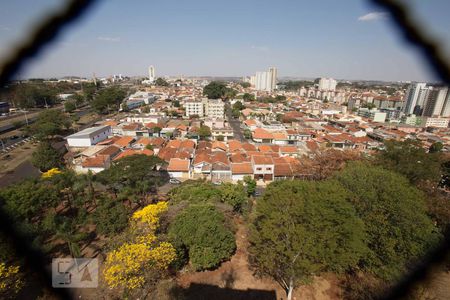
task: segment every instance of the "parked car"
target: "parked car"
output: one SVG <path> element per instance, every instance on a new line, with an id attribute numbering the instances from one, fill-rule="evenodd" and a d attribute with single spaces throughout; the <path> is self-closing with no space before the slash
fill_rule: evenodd
<path id="1" fill-rule="evenodd" d="M 216 185 L 221 185 L 222 183 L 222 181 L 214 181 L 213 184 Z"/>
<path id="2" fill-rule="evenodd" d="M 169 181 L 169 183 L 174 184 L 179 184 L 182 182 L 180 180 L 173 178 L 172 177 Z"/>

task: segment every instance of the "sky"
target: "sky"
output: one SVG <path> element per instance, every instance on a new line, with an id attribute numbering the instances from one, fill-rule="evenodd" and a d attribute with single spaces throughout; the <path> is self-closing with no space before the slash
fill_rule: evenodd
<path id="1" fill-rule="evenodd" d="M 430 81 L 436 79 L 417 51 L 403 42 L 398 30 L 394 27 L 387 13 L 363 0 L 323 0 L 319 1 L 293 0 L 268 1 L 264 0 L 180 0 L 164 1 L 142 0 L 103 0 L 71 27 L 57 40 L 48 45 L 40 56 L 32 59 L 17 76 L 21 78 L 44 78 L 74 75 L 91 77 L 94 72 L 98 77 L 119 74 L 134 76 L 145 76 L 149 65 L 155 66 L 157 76 L 247 76 L 273 66 L 277 67 L 279 77 L 298 77 L 305 78 L 328 77 L 353 80 Z M 11 1 L 0 1 L 0 59 L 7 57 L 14 46 L 23 41 L 42 17 L 63 5 L 64 0 L 15 0 Z M 441 40 L 450 59 L 450 19 L 448 15 L 450 0 L 409 0 L 418 21 L 436 38 Z"/>

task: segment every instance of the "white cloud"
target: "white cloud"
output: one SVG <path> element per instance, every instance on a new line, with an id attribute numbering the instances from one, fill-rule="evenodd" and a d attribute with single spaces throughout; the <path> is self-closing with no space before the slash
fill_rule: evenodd
<path id="1" fill-rule="evenodd" d="M 252 45 L 251 48 L 258 51 L 263 52 L 269 52 L 270 50 L 271 49 L 267 46 L 258 46 Z"/>
<path id="2" fill-rule="evenodd" d="M 104 36 L 101 36 L 97 37 L 98 40 L 108 42 L 120 42 L 120 37 L 110 37 Z"/>
<path id="3" fill-rule="evenodd" d="M 388 15 L 386 12 L 371 12 L 367 14 L 359 17 L 358 20 L 359 21 L 374 21 L 379 20 L 386 19 Z"/>

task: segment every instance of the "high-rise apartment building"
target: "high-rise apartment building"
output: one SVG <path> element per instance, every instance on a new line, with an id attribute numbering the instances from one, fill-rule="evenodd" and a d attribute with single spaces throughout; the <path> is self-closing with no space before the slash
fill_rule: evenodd
<path id="1" fill-rule="evenodd" d="M 409 86 L 405 95 L 405 102 L 404 100 L 405 105 L 403 109 L 403 112 L 408 115 L 414 113 L 416 107 L 418 102 L 419 102 L 419 99 L 423 99 L 426 93 L 425 88 L 426 90 L 426 83 L 416 83 Z"/>
<path id="2" fill-rule="evenodd" d="M 204 108 L 205 116 L 206 116 L 210 118 L 224 118 L 225 110 L 225 106 L 224 102 L 220 99 L 206 99 L 202 102 L 204 102 Z"/>
<path id="3" fill-rule="evenodd" d="M 154 66 L 150 66 L 148 70 L 149 76 L 149 81 L 152 82 L 156 80 L 155 74 L 155 70 Z"/>
<path id="4" fill-rule="evenodd" d="M 256 75 L 250 77 L 250 84 L 254 86 L 256 90 L 264 91 L 268 91 L 270 92 L 274 90 L 275 90 L 276 85 L 277 81 L 277 70 L 275 67 L 271 67 L 268 71 L 262 72 L 256 72 Z"/>
<path id="5" fill-rule="evenodd" d="M 225 112 L 225 106 L 224 102 L 220 99 L 207 99 L 205 98 L 200 101 L 188 101 L 184 103 L 185 113 L 188 118 L 194 115 L 200 117 L 206 117 L 216 119 L 223 119 Z"/>
<path id="6" fill-rule="evenodd" d="M 435 117 L 450 117 L 450 92 L 448 87 L 438 87 L 428 86 L 424 83 L 416 83 L 409 86 L 405 96 L 405 104 L 403 108 L 403 112 L 408 115 L 410 114 L 414 114 L 418 116 Z"/>
<path id="7" fill-rule="evenodd" d="M 423 116 L 431 117 L 436 116 L 442 116 L 442 114 L 448 93 L 449 88 L 445 87 L 440 87 L 442 88 L 438 88 L 430 89 L 426 100 L 424 106 Z"/>
<path id="8" fill-rule="evenodd" d="M 204 103 L 201 101 L 189 101 L 184 103 L 185 112 L 187 117 L 195 116 L 202 117 L 204 116 Z"/>
<path id="9" fill-rule="evenodd" d="M 336 89 L 337 82 L 335 79 L 331 78 L 320 78 L 319 83 L 319 91 L 335 91 Z"/>

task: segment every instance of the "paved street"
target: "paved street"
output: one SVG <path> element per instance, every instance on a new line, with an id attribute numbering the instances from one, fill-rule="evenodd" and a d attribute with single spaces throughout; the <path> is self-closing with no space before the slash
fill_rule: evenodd
<path id="1" fill-rule="evenodd" d="M 232 110 L 230 105 L 228 102 L 225 107 L 226 111 L 226 115 L 230 126 L 233 130 L 234 138 L 235 139 L 242 142 L 245 142 L 246 140 L 240 127 L 241 123 L 239 119 L 237 119 L 233 118 L 232 114 Z"/>

